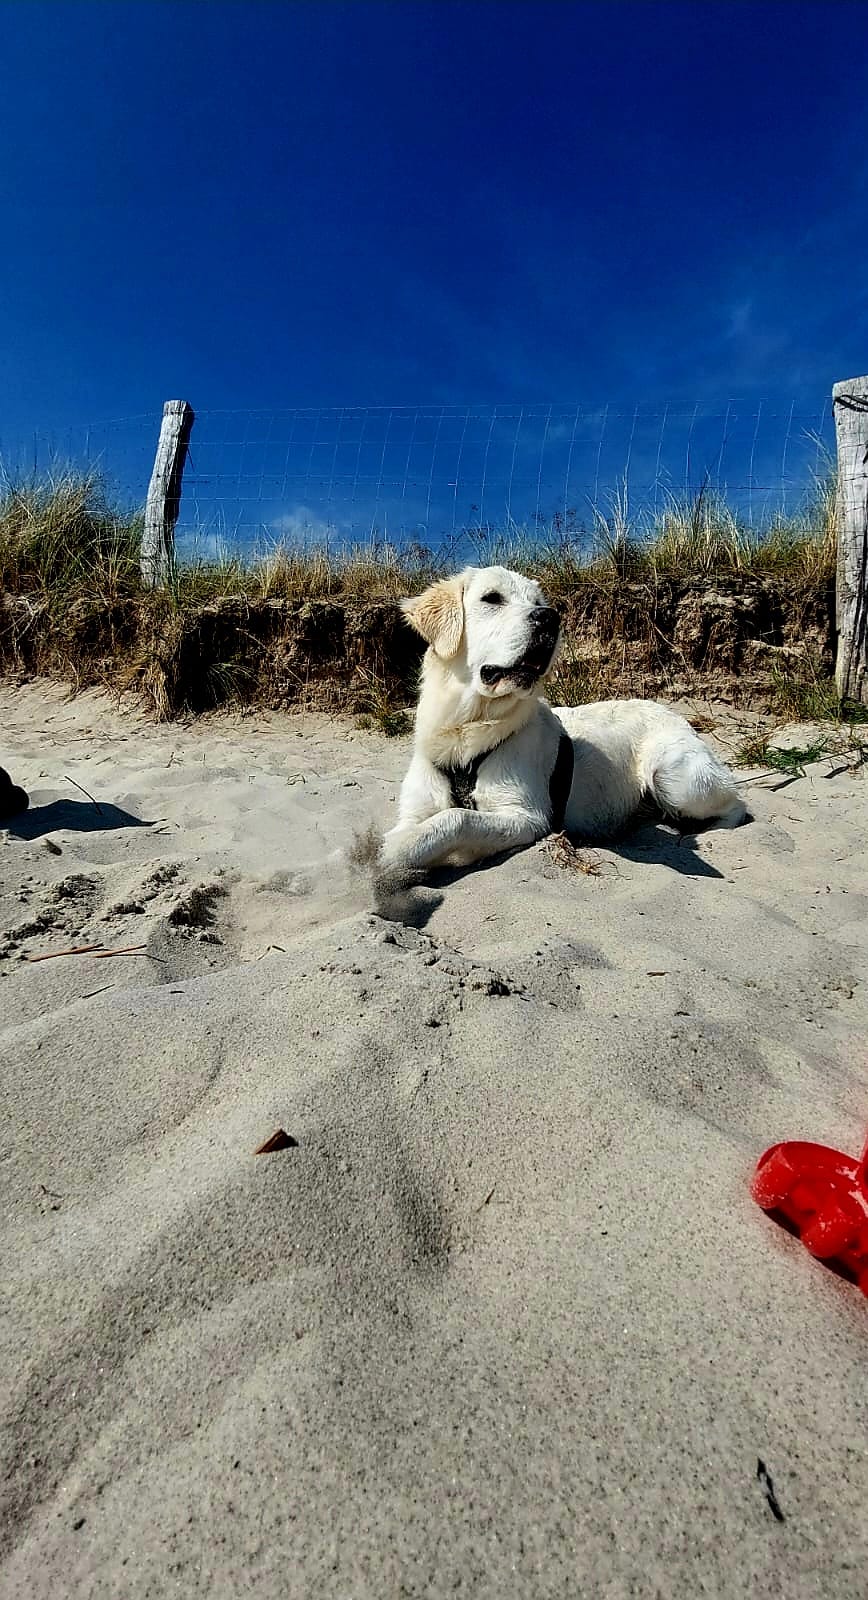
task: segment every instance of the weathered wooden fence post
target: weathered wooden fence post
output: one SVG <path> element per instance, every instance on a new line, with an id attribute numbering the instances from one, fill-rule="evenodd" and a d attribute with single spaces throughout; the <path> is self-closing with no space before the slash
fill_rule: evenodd
<path id="1" fill-rule="evenodd" d="M 141 547 L 141 570 L 144 583 L 149 587 L 164 587 L 168 582 L 174 560 L 174 529 L 179 514 L 182 479 L 194 417 L 193 408 L 185 401 L 170 400 L 165 402 L 158 444 L 147 496 Z"/>
<path id="2" fill-rule="evenodd" d="M 868 704 L 868 376 L 836 383 L 833 388 L 833 407 L 836 429 L 838 484 L 838 554 L 836 603 L 838 639 L 836 681 L 838 696 Z"/>

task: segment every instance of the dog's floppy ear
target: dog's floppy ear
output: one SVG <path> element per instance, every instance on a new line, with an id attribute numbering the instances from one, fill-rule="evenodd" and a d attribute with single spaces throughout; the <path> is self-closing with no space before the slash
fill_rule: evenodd
<path id="1" fill-rule="evenodd" d="M 463 601 L 465 573 L 454 578 L 437 582 L 430 586 L 419 596 L 401 601 L 401 608 L 408 622 L 432 647 L 437 655 L 447 659 L 455 656 L 460 648 L 464 629 L 464 614 Z"/>

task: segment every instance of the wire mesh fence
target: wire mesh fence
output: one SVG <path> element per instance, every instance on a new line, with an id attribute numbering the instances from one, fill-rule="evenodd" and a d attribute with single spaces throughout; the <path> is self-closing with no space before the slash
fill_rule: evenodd
<path id="1" fill-rule="evenodd" d="M 179 552 L 256 554 L 277 543 L 303 547 L 378 542 L 440 550 L 506 533 L 559 535 L 580 541 L 615 511 L 646 527 L 673 502 L 711 493 L 721 497 L 744 526 L 758 529 L 803 510 L 833 461 L 834 433 L 830 403 L 809 411 L 790 402 L 732 401 L 647 406 L 599 405 L 326 407 L 261 410 L 198 410 L 184 476 L 177 539 Z M 44 475 L 67 467 L 100 472 L 113 498 L 132 506 L 144 502 L 159 426 L 159 415 L 146 415 L 21 439 L 0 437 L 0 463 L 9 478 Z"/>
<path id="2" fill-rule="evenodd" d="M 119 419 L 23 433 L 12 428 L 0 428 L 0 484 L 45 483 L 68 472 L 97 475 L 104 483 L 107 495 L 121 510 L 137 509 L 144 504 L 159 430 L 159 413 L 143 413 Z"/>

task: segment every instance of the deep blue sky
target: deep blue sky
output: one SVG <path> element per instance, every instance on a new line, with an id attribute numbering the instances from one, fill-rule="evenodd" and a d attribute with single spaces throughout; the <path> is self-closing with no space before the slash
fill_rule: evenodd
<path id="1" fill-rule="evenodd" d="M 264 3 L 5 0 L 0 6 L 0 426 L 14 432 L 153 411 L 167 395 L 188 397 L 197 408 L 417 402 L 655 402 L 763 395 L 819 407 L 833 381 L 868 367 L 868 163 L 863 122 L 868 95 L 868 5 L 841 0 L 740 3 L 549 3 L 527 0 Z"/>

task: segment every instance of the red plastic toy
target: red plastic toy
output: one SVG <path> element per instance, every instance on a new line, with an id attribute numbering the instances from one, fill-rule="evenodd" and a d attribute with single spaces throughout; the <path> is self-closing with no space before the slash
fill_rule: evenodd
<path id="1" fill-rule="evenodd" d="M 806 1248 L 816 1257 L 842 1267 L 855 1280 L 864 1295 L 868 1296 L 868 1142 L 859 1160 L 817 1143 L 794 1141 L 772 1145 L 759 1160 L 751 1187 L 753 1198 L 765 1210 L 778 1212 L 795 1225 Z"/>

